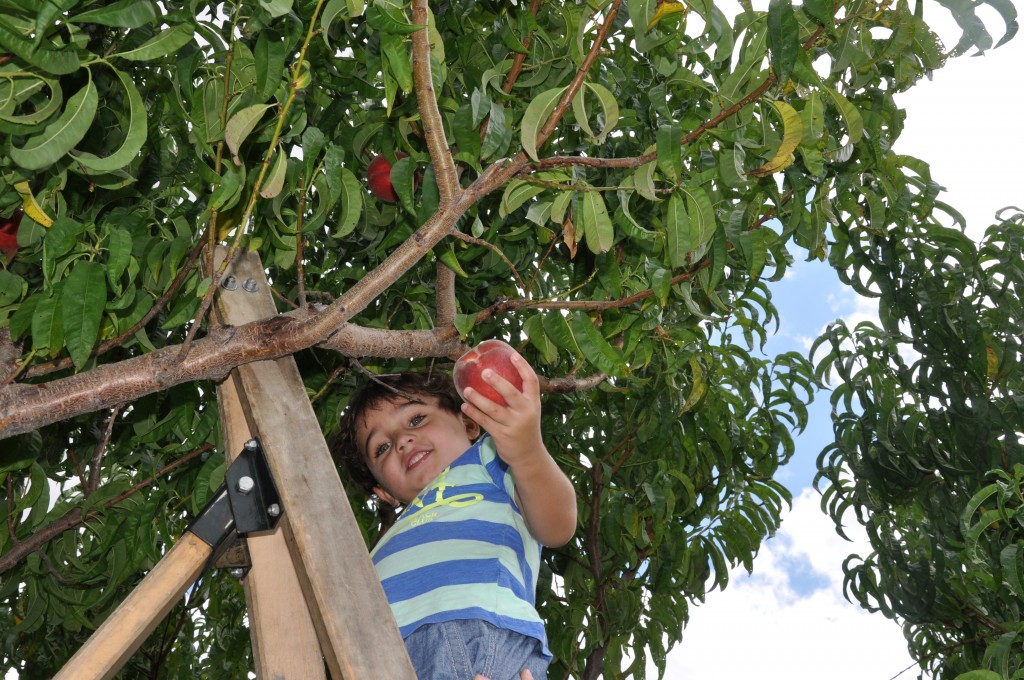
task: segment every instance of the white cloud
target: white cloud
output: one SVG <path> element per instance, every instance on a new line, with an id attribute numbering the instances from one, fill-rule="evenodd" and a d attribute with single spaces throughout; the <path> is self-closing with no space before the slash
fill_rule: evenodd
<path id="1" fill-rule="evenodd" d="M 889 680 L 912 664 L 898 625 L 878 615 L 868 613 L 843 599 L 841 564 L 848 554 L 870 552 L 860 526 L 847 531 L 857 542 L 846 542 L 835 533 L 832 521 L 821 512 L 817 493 L 807 488 L 794 501 L 793 510 L 786 516 L 779 534 L 765 545 L 754 564 L 755 574 L 748 576 L 742 568 L 733 573 L 728 589 L 709 595 L 707 603 L 691 610 L 691 620 L 680 646 L 670 653 L 666 676 L 668 680 L 698 680 L 706 678 L 777 680 L 816 680 L 825 676 L 832 680 Z M 917 667 L 899 677 L 908 679 L 917 677 Z M 647 677 L 657 677 L 652 665 Z"/>

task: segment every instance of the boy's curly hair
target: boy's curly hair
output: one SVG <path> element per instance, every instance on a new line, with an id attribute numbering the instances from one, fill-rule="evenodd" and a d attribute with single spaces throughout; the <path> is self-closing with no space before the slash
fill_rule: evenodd
<path id="1" fill-rule="evenodd" d="M 365 413 L 384 402 L 415 403 L 429 397 L 437 398 L 439 407 L 456 415 L 461 414 L 461 398 L 456 390 L 451 376 L 442 371 L 434 370 L 427 372 L 408 372 L 378 376 L 366 382 L 357 389 L 340 421 L 340 430 L 333 443 L 332 449 L 335 459 L 344 466 L 353 481 L 368 495 L 378 483 L 371 473 L 366 461 L 366 457 L 356 436 L 358 426 Z"/>

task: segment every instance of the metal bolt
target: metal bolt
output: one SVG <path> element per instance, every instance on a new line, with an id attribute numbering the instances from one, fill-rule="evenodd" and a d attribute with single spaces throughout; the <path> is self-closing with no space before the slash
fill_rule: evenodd
<path id="1" fill-rule="evenodd" d="M 249 440 L 244 443 L 244 448 L 251 451 L 258 449 L 258 443 L 254 438 Z"/>
<path id="2" fill-rule="evenodd" d="M 224 289 L 231 291 L 235 290 L 237 287 L 237 280 L 235 276 L 229 275 L 223 279 L 221 284 Z"/>
<path id="3" fill-rule="evenodd" d="M 259 284 L 255 279 L 249 278 L 244 281 L 242 285 L 243 288 L 246 292 L 253 293 L 259 290 Z"/>
<path id="4" fill-rule="evenodd" d="M 244 494 L 249 494 L 253 490 L 255 485 L 254 481 L 251 477 L 247 476 L 242 476 L 239 480 L 237 485 L 238 491 Z"/>
<path id="5" fill-rule="evenodd" d="M 272 517 L 277 517 L 280 515 L 281 511 L 279 504 L 274 503 L 267 507 L 267 513 Z"/>
<path id="6" fill-rule="evenodd" d="M 232 577 L 237 578 L 242 578 L 245 574 L 245 570 L 241 568 L 232 568 L 229 573 Z"/>

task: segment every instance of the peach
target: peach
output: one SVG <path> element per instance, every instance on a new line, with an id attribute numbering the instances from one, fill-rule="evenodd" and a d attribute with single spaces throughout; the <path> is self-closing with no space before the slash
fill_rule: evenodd
<path id="1" fill-rule="evenodd" d="M 483 341 L 477 346 L 471 349 L 458 359 L 454 368 L 454 382 L 459 395 L 464 397 L 464 389 L 471 387 L 482 395 L 500 405 L 505 406 L 508 404 L 501 395 L 483 379 L 482 372 L 489 367 L 521 391 L 523 386 L 523 380 L 510 358 L 517 353 L 513 347 L 503 341 L 491 339 Z"/>
<path id="2" fill-rule="evenodd" d="M 380 200 L 389 203 L 395 203 L 399 200 L 392 183 L 391 178 L 392 164 L 382 155 L 373 158 L 369 164 L 366 175 L 369 188 L 371 193 Z M 407 156 L 404 152 L 396 152 L 396 161 Z"/>
<path id="3" fill-rule="evenodd" d="M 8 266 L 14 258 L 18 250 L 17 234 L 23 215 L 22 209 L 18 208 L 14 212 L 9 218 L 0 218 L 0 253 Z"/>

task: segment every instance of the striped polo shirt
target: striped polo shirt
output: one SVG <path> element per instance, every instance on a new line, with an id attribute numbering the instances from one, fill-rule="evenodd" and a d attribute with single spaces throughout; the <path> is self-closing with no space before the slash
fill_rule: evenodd
<path id="1" fill-rule="evenodd" d="M 534 606 L 541 547 L 529 532 L 514 499 L 514 484 L 507 465 L 497 455 L 493 440 L 486 434 L 436 477 L 406 509 L 370 554 L 404 639 L 424 624 L 463 619 L 476 619 L 541 640 L 545 655 L 549 655 L 543 624 Z"/>

